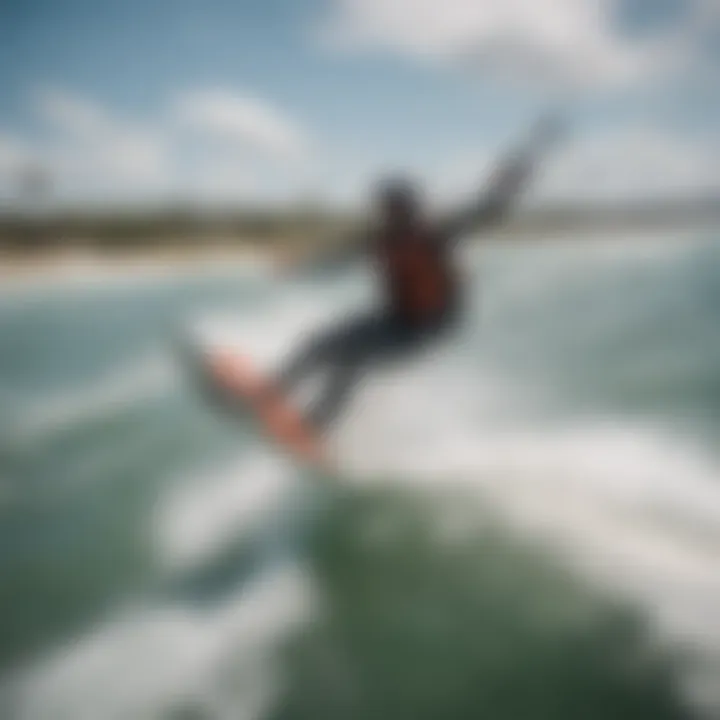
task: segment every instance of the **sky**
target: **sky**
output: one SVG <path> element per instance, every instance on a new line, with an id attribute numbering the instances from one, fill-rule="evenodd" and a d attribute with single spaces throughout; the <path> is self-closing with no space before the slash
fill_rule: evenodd
<path id="1" fill-rule="evenodd" d="M 692 195 L 720 189 L 720 0 L 254 0 L 0 0 L 0 201 L 16 203 L 28 168 L 40 169 L 51 179 L 51 200 L 60 204 L 171 203 L 361 202 L 371 182 L 384 171 L 415 173 L 433 195 L 448 198 L 478 190 L 496 158 L 516 142 L 538 114 L 553 108 L 566 117 L 570 135 L 545 165 L 533 191 L 535 199 L 598 200 Z"/>

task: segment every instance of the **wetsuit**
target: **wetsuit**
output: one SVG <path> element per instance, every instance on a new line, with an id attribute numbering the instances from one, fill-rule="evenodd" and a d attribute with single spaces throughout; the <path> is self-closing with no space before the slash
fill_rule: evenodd
<path id="1" fill-rule="evenodd" d="M 380 307 L 353 320 L 346 321 L 313 338 L 277 377 L 285 391 L 291 391 L 295 384 L 316 370 L 321 370 L 327 374 L 324 390 L 309 412 L 309 419 L 317 428 L 325 428 L 338 414 L 360 377 L 373 363 L 405 357 L 425 346 L 453 325 L 459 314 L 460 296 L 458 277 L 452 262 L 452 249 L 449 239 L 428 228 L 416 227 L 401 231 L 384 231 L 368 243 L 367 249 L 382 283 L 384 297 Z"/>

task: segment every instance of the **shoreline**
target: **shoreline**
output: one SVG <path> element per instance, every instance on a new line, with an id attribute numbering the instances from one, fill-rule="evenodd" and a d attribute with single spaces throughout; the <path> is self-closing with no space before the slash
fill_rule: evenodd
<path id="1" fill-rule="evenodd" d="M 137 277 L 179 274 L 187 270 L 212 271 L 228 267 L 262 267 L 270 265 L 278 253 L 267 250 L 262 250 L 249 246 L 218 246 L 202 248 L 179 248 L 156 250 L 108 251 L 88 249 L 67 249 L 56 251 L 43 251 L 32 254 L 22 253 L 0 253 L 0 288 L 16 287 L 46 280 L 66 280 L 81 279 L 89 276 L 100 279 L 118 276 Z"/>
<path id="2" fill-rule="evenodd" d="M 105 249 L 88 246 L 71 245 L 55 249 L 41 249 L 31 252 L 0 249 L 0 290 L 32 285 L 45 281 L 104 280 L 120 276 L 128 278 L 159 277 L 177 275 L 187 271 L 212 272 L 225 268 L 244 269 L 250 268 L 269 269 L 276 263 L 282 266 L 285 260 L 304 256 L 312 248 L 319 250 L 323 245 L 319 243 L 305 243 L 301 252 L 297 243 L 281 243 L 261 244 L 250 237 L 242 241 L 209 240 L 201 244 L 166 247 L 135 247 L 127 249 Z M 691 229 L 686 227 L 681 230 L 644 228 L 640 230 L 625 228 L 623 233 L 602 231 L 575 233 L 567 231 L 563 232 L 504 230 L 494 232 L 483 241 L 488 244 L 507 243 L 518 246 L 571 241 L 580 244 L 601 240 L 606 243 L 629 242 L 628 233 L 634 242 L 686 235 Z M 713 223 L 710 227 L 717 228 L 719 224 Z"/>

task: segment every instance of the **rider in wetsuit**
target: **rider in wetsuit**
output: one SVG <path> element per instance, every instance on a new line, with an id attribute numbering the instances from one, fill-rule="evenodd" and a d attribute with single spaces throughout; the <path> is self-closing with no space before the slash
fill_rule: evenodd
<path id="1" fill-rule="evenodd" d="M 365 255 L 372 260 L 380 277 L 384 297 L 380 308 L 324 331 L 312 339 L 278 374 L 275 385 L 287 392 L 316 370 L 323 370 L 327 375 L 324 391 L 308 412 L 307 419 L 317 430 L 324 430 L 336 418 L 357 382 L 374 361 L 403 356 L 438 338 L 456 322 L 462 307 L 460 280 L 452 262 L 456 241 L 468 231 L 488 228 L 502 220 L 527 183 L 540 154 L 555 137 L 558 129 L 554 123 L 545 121 L 538 125 L 529 142 L 500 165 L 487 190 L 477 203 L 443 221 L 432 223 L 422 214 L 418 194 L 412 184 L 403 180 L 393 180 L 382 185 L 378 194 L 379 228 L 374 233 L 340 252 L 331 262 Z"/>

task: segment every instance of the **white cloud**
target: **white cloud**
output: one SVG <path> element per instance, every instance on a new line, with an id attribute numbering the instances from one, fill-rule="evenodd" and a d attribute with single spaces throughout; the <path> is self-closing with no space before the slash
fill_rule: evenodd
<path id="1" fill-rule="evenodd" d="M 3 186 L 11 184 L 14 178 L 28 166 L 32 160 L 32 154 L 26 143 L 20 138 L 8 132 L 4 132 L 0 130 L 0 182 Z"/>
<path id="2" fill-rule="evenodd" d="M 180 122 L 200 132 L 240 148 L 258 149 L 286 159 L 296 159 L 302 156 L 307 147 L 303 134 L 293 121 L 271 105 L 254 97 L 217 89 L 189 92 L 178 97 L 173 109 Z"/>
<path id="3" fill-rule="evenodd" d="M 306 162 L 310 154 L 309 144 L 303 131 L 288 115 L 269 103 L 252 96 L 222 89 L 188 91 L 177 96 L 171 107 L 173 125 L 187 148 L 190 176 L 188 192 L 206 202 L 230 202 L 237 200 L 266 202 L 297 196 L 308 179 L 310 164 Z"/>
<path id="4" fill-rule="evenodd" d="M 50 170 L 55 196 L 61 200 L 114 199 L 151 200 L 182 196 L 208 201 L 279 200 L 298 196 L 311 185 L 319 195 L 336 198 L 362 195 L 375 173 L 361 157 L 315 179 L 309 175 L 323 164 L 301 162 L 307 143 L 301 131 L 278 111 L 227 92 L 187 92 L 161 109 L 153 122 L 129 120 L 92 101 L 57 90 L 47 90 L 37 96 L 37 113 L 45 122 L 45 132 L 33 137 L 0 130 L 0 193 L 10 195 L 19 169 L 36 166 Z M 651 127 L 634 126 L 574 138 L 546 162 L 528 200 L 569 199 L 601 200 L 693 194 L 720 189 L 720 143 L 717 138 L 679 135 Z M 477 190 L 491 168 L 498 148 L 480 146 L 437 167 L 416 167 L 417 175 L 428 180 L 429 195 L 444 204 Z"/>
<path id="5" fill-rule="evenodd" d="M 159 131 L 114 116 L 98 103 L 55 89 L 40 92 L 37 97 L 39 114 L 48 124 L 49 133 L 44 142 L 45 155 L 51 168 L 58 177 L 76 183 L 86 184 L 100 190 L 110 187 L 143 191 L 149 188 L 157 189 L 167 186 L 172 176 L 172 160 L 168 143 Z"/>
<path id="6" fill-rule="evenodd" d="M 689 196 L 712 192 L 720 193 L 720 145 L 716 139 L 687 137 L 649 127 L 633 127 L 579 139 L 571 143 L 555 158 L 549 162 L 536 192 L 537 199 L 606 200 L 621 200 Z"/>
<path id="7" fill-rule="evenodd" d="M 47 178 L 42 172 L 43 168 L 37 159 L 34 152 L 23 139 L 11 133 L 0 130 L 0 203 L 4 204 L 6 200 L 13 198 L 19 198 L 25 201 L 31 195 L 45 189 L 44 183 Z"/>
<path id="8" fill-rule="evenodd" d="M 35 96 L 37 106 L 41 115 L 56 127 L 72 134 L 81 135 L 95 135 L 102 134 L 111 126 L 112 122 L 104 109 L 86 99 L 55 88 L 46 88 L 37 92 Z"/>
<path id="9" fill-rule="evenodd" d="M 125 117 L 91 99 L 56 88 L 46 88 L 34 94 L 33 108 L 41 129 L 32 135 L 0 132 L 0 195 L 19 200 L 18 171 L 32 165 L 46 170 L 52 179 L 54 196 L 59 200 L 156 200 L 171 197 L 190 197 L 205 201 L 236 201 L 246 198 L 271 197 L 294 193 L 303 179 L 307 144 L 301 131 L 278 110 L 256 99 L 226 91 L 207 90 L 183 93 L 160 108 L 155 116 L 141 122 L 134 118 Z"/>
<path id="10" fill-rule="evenodd" d="M 218 155 L 210 155 L 198 159 L 192 166 L 185 188 L 189 196 L 204 203 L 218 203 L 222 204 L 252 197 L 256 189 L 252 173 L 246 165 L 235 161 L 230 157 L 224 158 Z"/>
<path id="11" fill-rule="evenodd" d="M 379 48 L 425 60 L 456 63 L 463 62 L 497 73 L 510 73 L 528 84 L 535 84 L 544 79 L 577 85 L 621 86 L 652 73 L 662 72 L 669 59 L 666 55 L 667 46 L 664 39 L 633 43 L 618 34 L 612 22 L 613 0 L 334 0 L 333 10 L 321 25 L 322 36 L 337 48 L 364 50 Z"/>

